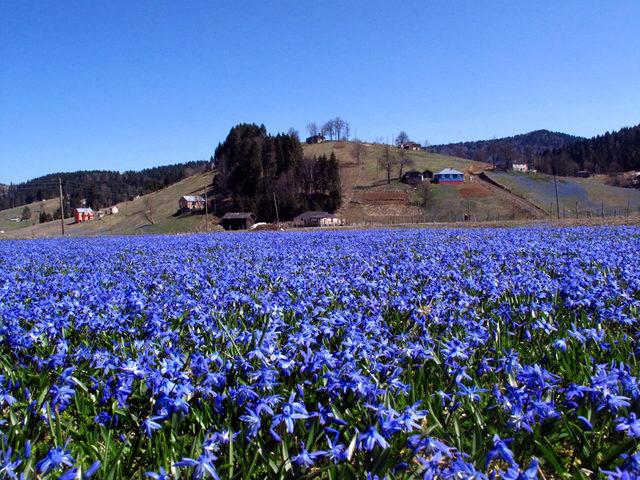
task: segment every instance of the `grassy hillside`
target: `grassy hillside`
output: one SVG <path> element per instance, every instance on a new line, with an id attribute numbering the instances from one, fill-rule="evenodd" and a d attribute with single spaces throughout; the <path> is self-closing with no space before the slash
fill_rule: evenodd
<path id="1" fill-rule="evenodd" d="M 606 177 L 601 174 L 588 178 L 558 177 L 558 195 L 561 213 L 564 212 L 568 215 L 575 215 L 577 205 L 579 211 L 583 214 L 600 215 L 604 209 L 605 215 L 610 215 L 622 212 L 629 208 L 636 211 L 640 208 L 640 190 L 610 186 L 605 184 Z M 533 203 L 546 210 L 555 209 L 555 189 L 553 177 L 543 174 L 526 174 L 514 172 L 492 172 L 487 174 L 492 179 Z"/>
<path id="2" fill-rule="evenodd" d="M 383 156 L 384 146 L 375 144 L 364 144 L 359 168 L 357 164 L 354 144 L 347 142 L 326 142 L 324 143 L 305 146 L 305 154 L 312 155 L 329 154 L 333 151 L 340 161 L 343 191 L 343 206 L 339 212 L 351 223 L 387 222 L 446 221 L 454 221 L 461 220 L 465 213 L 470 213 L 473 220 L 490 220 L 512 218 L 527 218 L 528 214 L 508 201 L 502 196 L 480 185 L 467 182 L 462 185 L 430 185 L 431 195 L 426 208 L 419 206 L 419 193 L 413 187 L 400 183 L 398 166 L 393 169 L 391 184 L 387 184 L 385 171 L 378 167 L 378 159 Z M 428 169 L 435 173 L 445 168 L 452 168 L 465 172 L 479 172 L 487 169 L 489 165 L 460 158 L 428 152 L 404 151 L 409 161 L 403 171 L 415 169 L 421 171 Z M 369 202 L 370 192 L 391 191 L 406 192 L 408 200 L 405 204 L 387 204 L 383 205 Z M 392 152 L 396 157 L 400 155 L 400 151 L 393 147 Z"/>
<path id="3" fill-rule="evenodd" d="M 40 213 L 43 211 L 52 215 L 59 207 L 59 198 L 52 198 L 54 199 L 45 200 L 40 202 L 36 202 L 26 205 L 31 211 L 31 219 L 26 221 L 18 222 L 12 221 L 11 218 L 20 217 L 25 206 L 21 206 L 0 211 L 0 231 L 10 232 L 26 228 L 34 225 L 38 223 Z"/>
<path id="4" fill-rule="evenodd" d="M 204 187 L 211 184 L 213 173 L 207 172 L 190 177 L 159 191 L 143 196 L 132 201 L 118 203 L 119 213 L 77 225 L 73 223 L 73 219 L 66 219 L 66 234 L 73 236 L 115 234 L 172 233 L 204 231 L 205 225 L 204 215 L 187 215 L 175 216 L 178 208 L 178 201 L 181 196 L 189 194 L 202 194 Z M 60 234 L 60 221 L 55 221 L 5 231 L 4 238 L 30 238 L 44 236 L 54 236 Z M 212 230 L 216 228 L 217 219 L 210 214 L 210 226 Z M 8 210 L 0 212 L 3 219 Z"/>

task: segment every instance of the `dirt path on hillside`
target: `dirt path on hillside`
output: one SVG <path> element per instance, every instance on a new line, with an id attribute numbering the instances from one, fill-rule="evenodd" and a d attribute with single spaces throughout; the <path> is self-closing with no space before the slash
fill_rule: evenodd
<path id="1" fill-rule="evenodd" d="M 548 218 L 548 213 L 536 205 L 504 188 L 499 187 L 483 179 L 479 175 L 469 174 L 468 177 L 470 182 L 480 185 L 486 188 L 496 195 L 501 197 L 510 203 L 515 205 L 528 212 L 535 219 L 544 219 Z"/>

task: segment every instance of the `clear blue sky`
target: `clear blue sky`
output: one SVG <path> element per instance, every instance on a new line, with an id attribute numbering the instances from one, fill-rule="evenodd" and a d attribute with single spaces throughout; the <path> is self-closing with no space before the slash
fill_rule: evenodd
<path id="1" fill-rule="evenodd" d="M 208 157 L 234 124 L 245 121 L 265 124 L 270 132 L 284 131 L 293 126 L 301 131 L 309 120 L 323 121 L 340 114 L 362 138 L 390 137 L 404 128 L 415 141 L 437 143 L 505 136 L 543 128 L 587 136 L 640 123 L 640 1 L 402 1 L 202 1 L 51 1 L 1 0 L 0 5 L 0 182 L 20 181 L 46 173 L 82 169 L 135 169 Z"/>

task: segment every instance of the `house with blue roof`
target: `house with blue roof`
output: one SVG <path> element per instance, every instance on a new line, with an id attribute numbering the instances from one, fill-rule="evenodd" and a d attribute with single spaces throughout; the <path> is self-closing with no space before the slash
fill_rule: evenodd
<path id="1" fill-rule="evenodd" d="M 446 168 L 433 175 L 433 183 L 448 184 L 459 184 L 464 182 L 464 173 L 450 168 Z"/>

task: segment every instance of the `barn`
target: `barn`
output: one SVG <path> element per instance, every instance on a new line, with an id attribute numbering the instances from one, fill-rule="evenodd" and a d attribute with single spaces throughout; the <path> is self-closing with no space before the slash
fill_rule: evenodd
<path id="1" fill-rule="evenodd" d="M 256 219 L 255 215 L 251 212 L 228 212 L 222 217 L 220 221 L 220 225 L 226 230 L 247 230 L 255 223 Z"/>
<path id="2" fill-rule="evenodd" d="M 416 185 L 422 182 L 424 178 L 422 172 L 411 170 L 404 173 L 401 178 L 401 183 L 412 185 Z"/>
<path id="3" fill-rule="evenodd" d="M 75 223 L 81 223 L 86 221 L 93 220 L 95 216 L 95 212 L 90 208 L 79 207 L 74 210 Z"/>
<path id="4" fill-rule="evenodd" d="M 179 210 L 184 211 L 197 211 L 205 209 L 205 201 L 203 197 L 198 195 L 184 195 L 179 200 Z"/>
<path id="5" fill-rule="evenodd" d="M 464 173 L 450 168 L 446 168 L 441 171 L 433 175 L 433 182 L 443 184 L 459 184 L 464 182 Z"/>
<path id="6" fill-rule="evenodd" d="M 307 211 L 295 217 L 293 221 L 295 227 L 313 227 L 334 226 L 338 226 L 342 224 L 342 220 L 335 215 L 324 211 Z"/>
<path id="7" fill-rule="evenodd" d="M 324 142 L 325 139 L 324 136 L 317 134 L 319 135 L 313 135 L 309 137 L 306 138 L 306 143 L 309 144 L 315 144 Z"/>

